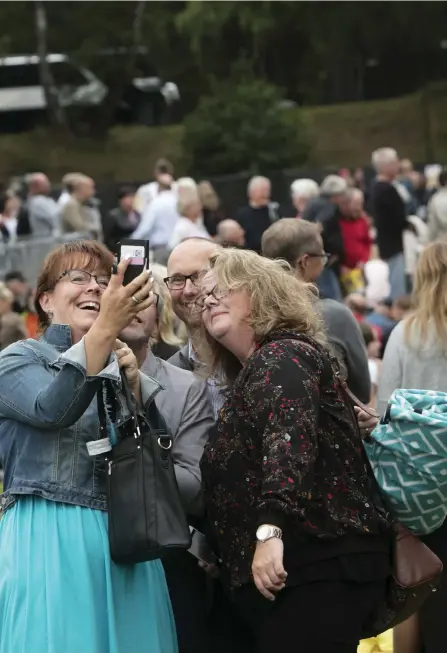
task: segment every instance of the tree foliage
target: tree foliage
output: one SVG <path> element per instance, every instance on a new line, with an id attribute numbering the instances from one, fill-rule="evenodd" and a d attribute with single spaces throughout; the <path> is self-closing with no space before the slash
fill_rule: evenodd
<path id="1" fill-rule="evenodd" d="M 235 0 L 220 2 L 210 0 L 162 1 L 147 0 L 141 22 L 140 41 L 147 49 L 154 74 L 177 83 L 181 92 L 184 115 L 194 109 L 202 96 L 209 95 L 214 82 L 231 79 L 236 62 L 247 61 L 255 77 L 283 88 L 287 97 L 304 105 L 351 101 L 402 95 L 415 90 L 423 84 L 446 76 L 447 54 L 439 45 L 446 40 L 447 2 L 342 2 L 338 0 L 314 2 L 293 2 L 282 0 L 266 0 L 262 2 Z M 48 22 L 48 51 L 67 53 L 93 71 L 109 85 L 111 102 L 107 103 L 98 123 L 106 127 L 123 84 L 140 72 L 131 54 L 135 39 L 135 16 L 139 2 L 132 0 L 105 1 L 99 2 L 44 1 Z M 37 45 L 34 23 L 34 1 L 0 1 L 0 55 L 35 53 Z M 128 50 L 129 57 L 99 57 L 98 53 L 107 50 Z"/>
<path id="2" fill-rule="evenodd" d="M 224 82 L 213 84 L 211 94 L 201 99 L 196 110 L 189 115 L 185 122 L 185 152 L 190 156 L 192 169 L 198 174 L 211 174 L 216 175 L 230 173 L 236 170 L 257 173 L 299 165 L 306 159 L 307 148 L 304 136 L 304 128 L 297 112 L 281 107 L 282 94 L 278 88 L 261 80 L 253 78 L 246 78 L 241 82 L 235 84 L 232 79 Z"/>

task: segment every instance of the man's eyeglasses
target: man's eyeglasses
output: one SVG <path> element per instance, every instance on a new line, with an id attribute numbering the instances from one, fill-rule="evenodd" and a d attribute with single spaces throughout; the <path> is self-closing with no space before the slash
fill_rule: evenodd
<path id="1" fill-rule="evenodd" d="M 87 271 L 83 270 L 65 270 L 60 276 L 57 281 L 60 281 L 63 277 L 68 277 L 71 282 L 77 285 L 84 286 L 88 285 L 91 281 L 92 278 L 94 278 L 96 282 L 101 289 L 107 289 L 110 279 L 110 277 L 106 275 L 96 275 L 92 274 Z"/>
<path id="2" fill-rule="evenodd" d="M 321 254 L 311 253 L 307 253 L 307 256 L 311 258 L 318 258 L 322 259 L 324 265 L 328 265 L 327 264 L 331 255 L 325 252 Z"/>
<path id="3" fill-rule="evenodd" d="M 183 290 L 185 286 L 188 278 L 194 286 L 198 287 L 197 282 L 199 279 L 201 273 L 197 272 L 189 275 L 174 275 L 163 279 L 169 290 Z"/>
<path id="4" fill-rule="evenodd" d="M 205 302 L 211 295 L 215 300 L 219 301 L 228 295 L 230 291 L 229 289 L 219 289 L 217 285 L 213 289 L 208 292 L 204 293 L 197 298 L 194 303 L 198 309 L 203 310 L 205 307 Z"/>

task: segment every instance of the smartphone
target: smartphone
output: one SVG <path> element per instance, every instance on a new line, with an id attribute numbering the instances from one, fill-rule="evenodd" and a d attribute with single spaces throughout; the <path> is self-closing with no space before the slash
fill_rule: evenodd
<path id="1" fill-rule="evenodd" d="M 205 537 L 203 534 L 192 527 L 190 527 L 192 537 L 191 546 L 188 551 L 196 558 L 206 564 L 220 564 L 217 558 L 209 546 Z"/>
<path id="2" fill-rule="evenodd" d="M 149 263 L 149 240 L 140 240 L 124 239 L 119 243 L 118 256 L 118 260 L 126 259 L 130 259 L 130 262 L 125 272 L 123 285 L 127 285 L 138 276 L 142 273 L 145 268 L 148 269 Z"/>

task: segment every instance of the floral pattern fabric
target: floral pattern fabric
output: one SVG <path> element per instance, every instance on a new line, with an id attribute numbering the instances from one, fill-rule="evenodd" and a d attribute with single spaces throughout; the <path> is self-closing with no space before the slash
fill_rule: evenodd
<path id="1" fill-rule="evenodd" d="M 314 538 L 335 540 L 349 534 L 358 535 L 379 534 L 385 525 L 373 504 L 369 489 L 368 469 L 362 442 L 351 410 L 346 404 L 326 350 L 311 339 L 294 332 L 277 332 L 262 343 L 250 358 L 230 389 L 202 458 L 202 472 L 209 523 L 223 562 L 222 574 L 233 589 L 251 580 L 251 565 L 256 542 L 256 528 L 264 522 L 282 527 L 285 542 L 299 543 Z"/>

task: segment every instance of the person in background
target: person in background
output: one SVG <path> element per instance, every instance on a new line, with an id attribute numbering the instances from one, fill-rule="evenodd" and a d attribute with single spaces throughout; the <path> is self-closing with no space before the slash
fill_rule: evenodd
<path id="1" fill-rule="evenodd" d="M 245 245 L 245 232 L 237 221 L 229 219 L 225 219 L 218 224 L 216 242 L 225 247 L 238 247 L 243 248 Z"/>
<path id="2" fill-rule="evenodd" d="M 341 301 L 342 295 L 339 279 L 341 262 L 344 256 L 343 239 L 339 221 L 341 213 L 348 213 L 349 199 L 347 194 L 348 186 L 346 180 L 337 175 L 329 175 L 323 181 L 320 187 L 320 197 L 309 202 L 302 216 L 304 220 L 320 223 L 322 227 L 322 234 L 325 251 L 330 255 L 328 263 L 318 281 L 318 286 L 321 294 L 325 297 Z"/>
<path id="3" fill-rule="evenodd" d="M 371 190 L 371 211 L 377 231 L 377 242 L 381 258 L 389 265 L 389 277 L 391 288 L 391 298 L 393 299 L 406 294 L 406 285 L 403 234 L 405 229 L 412 228 L 407 221 L 405 204 L 394 183 L 399 171 L 399 160 L 396 150 L 389 148 L 380 148 L 372 153 L 372 164 L 378 174 Z"/>
<path id="4" fill-rule="evenodd" d="M 210 235 L 201 221 L 202 209 L 197 189 L 180 191 L 177 203 L 177 210 L 180 217 L 176 222 L 168 242 L 168 249 L 172 251 L 179 243 L 188 238 L 201 238 L 210 239 Z"/>
<path id="5" fill-rule="evenodd" d="M 154 280 L 154 291 L 157 296 L 156 318 L 153 324 L 153 329 L 150 335 L 150 347 L 153 355 L 163 360 L 167 360 L 179 351 L 182 342 L 180 338 L 175 334 L 174 327 L 175 316 L 173 312 L 171 298 L 163 279 L 167 276 L 167 268 L 157 264 L 151 264 L 151 270 Z"/>
<path id="6" fill-rule="evenodd" d="M 364 267 L 364 273 L 366 285 L 365 294 L 369 305 L 373 306 L 378 302 L 390 296 L 391 287 L 389 281 L 389 268 L 386 262 L 380 259 L 377 246 L 373 245 L 371 248 L 371 257 Z"/>
<path id="7" fill-rule="evenodd" d="M 320 225 L 292 218 L 280 219 L 264 233 L 262 240 L 262 255 L 270 259 L 281 259 L 286 261 L 298 277 L 309 283 L 315 283 L 323 270 L 327 256 L 324 251 Z M 370 387 L 366 352 L 361 333 L 357 324 L 349 309 L 341 303 L 324 297 L 316 303 L 323 320 L 325 333 L 333 353 L 338 358 L 343 373 L 352 392 L 366 404 L 370 398 Z"/>
<path id="8" fill-rule="evenodd" d="M 368 306 L 365 298 L 363 294 L 359 293 L 352 293 L 345 297 L 344 301 L 346 306 L 347 306 L 358 323 L 360 323 L 364 321 L 368 313 Z"/>
<path id="9" fill-rule="evenodd" d="M 215 190 L 209 181 L 201 181 L 197 186 L 199 197 L 202 207 L 202 216 L 204 225 L 211 237 L 216 237 L 218 226 L 221 221 L 225 219 L 223 212 L 219 210 L 220 200 Z"/>
<path id="10" fill-rule="evenodd" d="M 42 173 L 33 173 L 28 180 L 28 197 L 25 206 L 22 208 L 27 211 L 27 218 L 29 222 L 30 233 L 35 237 L 43 237 L 52 236 L 60 231 L 59 207 L 55 201 L 51 196 L 51 186 L 48 177 Z M 26 233 L 21 233 L 20 224 L 20 214 L 19 217 L 19 223 L 17 231 L 17 235 L 26 235 Z"/>
<path id="11" fill-rule="evenodd" d="M 175 193 L 176 187 L 174 180 L 174 168 L 171 162 L 166 159 L 159 159 L 156 163 L 154 169 L 154 174 L 155 180 L 140 186 L 135 194 L 134 209 L 138 214 L 143 215 L 148 208 L 150 204 L 166 187 L 166 180 L 167 176 L 171 179 L 170 186 Z"/>
<path id="12" fill-rule="evenodd" d="M 74 185 L 78 178 L 82 178 L 84 175 L 81 173 L 71 172 L 73 173 L 67 173 L 62 179 L 62 191 L 57 201 L 60 210 L 61 212 L 65 205 L 69 202 L 74 191 Z"/>
<path id="13" fill-rule="evenodd" d="M 296 213 L 296 218 L 302 217 L 309 201 L 318 197 L 319 197 L 319 185 L 312 179 L 303 178 L 295 180 L 290 187 L 292 203 Z"/>
<path id="14" fill-rule="evenodd" d="M 93 179 L 84 175 L 80 175 L 73 180 L 73 191 L 70 199 L 63 208 L 61 214 L 62 229 L 64 233 L 84 233 L 91 232 L 93 237 L 98 237 L 98 233 L 92 230 L 92 225 L 91 214 L 87 206 L 88 202 L 92 199 L 95 193 L 95 185 Z"/>
<path id="15" fill-rule="evenodd" d="M 438 241 L 429 245 L 422 253 L 418 262 L 414 282 L 413 303 L 414 310 L 397 325 L 390 335 L 384 356 L 378 394 L 378 409 L 383 414 L 392 393 L 399 388 L 414 388 L 437 391 L 447 393 L 447 242 Z M 412 636 L 414 649 L 406 643 L 401 643 L 415 627 L 415 619 L 396 628 L 395 653 L 404 653 L 415 650 L 419 653 L 439 653 L 447 650 L 446 614 L 447 610 L 447 585 L 445 577 L 438 591 L 432 594 L 423 606 L 419 614 L 419 637 Z M 447 570 L 447 520 L 440 529 L 432 534 L 422 538 L 425 543 L 442 561 Z"/>
<path id="16" fill-rule="evenodd" d="M 104 240 L 106 245 L 113 253 L 117 254 L 118 243 L 124 238 L 129 238 L 139 224 L 140 217 L 134 209 L 134 204 L 135 192 L 132 186 L 124 186 L 119 189 L 118 196 L 118 206 L 110 211 L 107 219 Z"/>
<path id="17" fill-rule="evenodd" d="M 18 221 L 18 215 L 21 203 L 19 198 L 9 190 L 0 194 L 0 240 L 10 243 L 16 241 Z"/>
<path id="18" fill-rule="evenodd" d="M 248 205 L 241 208 L 236 212 L 235 219 L 241 226 L 245 233 L 245 247 L 254 251 L 260 254 L 261 248 L 261 239 L 264 232 L 270 225 L 281 217 L 278 204 L 271 201 L 271 182 L 267 177 L 257 176 L 250 180 L 247 188 L 248 200 Z"/>
<path id="19" fill-rule="evenodd" d="M 12 307 L 14 298 L 13 294 L 7 287 L 5 283 L 0 282 L 0 349 L 4 349 L 14 343 L 27 337 L 26 327 L 22 316 L 13 311 Z"/>
<path id="20" fill-rule="evenodd" d="M 379 336 L 382 345 L 381 350 L 381 357 L 382 357 L 390 335 L 397 323 L 393 315 L 393 301 L 389 298 L 382 299 L 375 303 L 373 311 L 366 316 L 365 320 L 375 331 Z"/>
<path id="21" fill-rule="evenodd" d="M 347 192 L 349 203 L 347 207 L 347 211 L 340 216 L 340 224 L 344 246 L 344 255 L 343 264 L 350 269 L 360 266 L 363 268 L 366 263 L 370 258 L 372 242 L 370 234 L 370 226 L 364 208 L 364 197 L 362 191 L 356 188 L 350 188 Z"/>
<path id="22" fill-rule="evenodd" d="M 360 327 L 364 340 L 368 356 L 368 365 L 371 384 L 371 396 L 368 405 L 376 409 L 378 387 L 380 378 L 381 368 L 381 360 L 380 360 L 382 344 L 377 333 L 366 321 L 360 322 Z"/>
<path id="23" fill-rule="evenodd" d="M 168 244 L 175 226 L 180 216 L 177 207 L 179 196 L 185 193 L 197 192 L 197 187 L 193 179 L 187 178 L 180 178 L 174 191 L 173 186 L 173 177 L 166 173 L 158 175 L 158 194 L 149 204 L 143 214 L 140 222 L 137 228 L 134 232 L 131 237 L 135 239 L 146 239 L 150 241 L 151 248 L 155 255 L 161 254 L 162 259 L 168 248 Z M 160 263 L 165 261 L 156 260 Z"/>
<path id="24" fill-rule="evenodd" d="M 349 188 L 347 192 L 349 203 L 346 211 L 340 214 L 339 223 L 342 235 L 344 252 L 343 254 L 341 272 L 341 283 L 346 293 L 363 290 L 365 285 L 363 270 L 370 257 L 371 251 L 372 241 L 370 233 L 370 226 L 364 210 L 364 197 L 362 192 L 356 188 Z"/>
<path id="25" fill-rule="evenodd" d="M 222 379 L 227 387 L 225 402 L 204 452 L 201 464 L 208 520 L 217 551 L 222 560 L 220 575 L 252 637 L 252 651 L 259 653 L 286 653 L 292 649 L 316 653 L 355 653 L 367 619 L 384 598 L 391 571 L 391 535 L 389 525 L 374 506 L 368 478 L 368 464 L 361 441 L 324 342 L 312 288 L 292 274 L 287 264 L 260 257 L 254 252 L 223 248 L 210 257 L 210 269 L 203 278 L 199 306 L 202 310 L 202 335 L 199 354 L 209 375 Z"/>
<path id="26" fill-rule="evenodd" d="M 27 308 L 30 291 L 29 286 L 22 272 L 15 270 L 7 272 L 4 278 L 4 281 L 7 287 L 13 294 L 13 301 L 12 310 L 17 313 L 23 313 Z"/>
<path id="27" fill-rule="evenodd" d="M 349 188 L 351 188 L 355 187 L 355 181 L 353 176 L 349 168 L 343 168 L 338 171 L 338 176 L 342 177 L 346 181 Z"/>
<path id="28" fill-rule="evenodd" d="M 447 169 L 439 173 L 439 189 L 432 197 L 428 205 L 428 220 L 429 238 L 433 241 L 440 238 L 447 239 Z"/>

